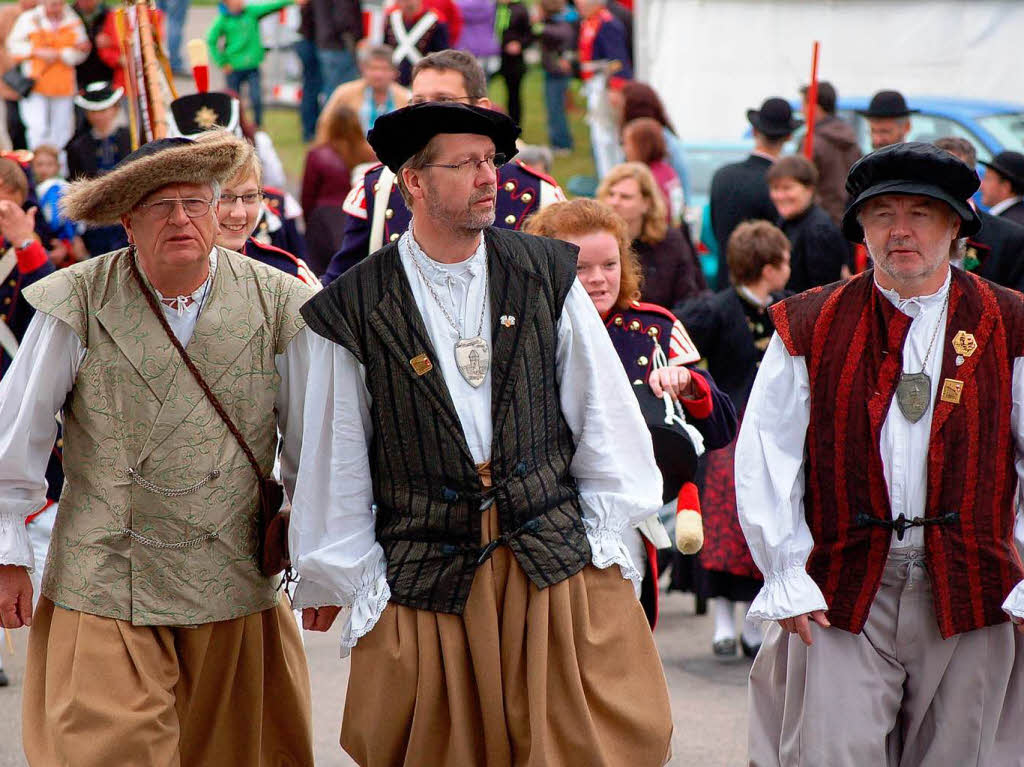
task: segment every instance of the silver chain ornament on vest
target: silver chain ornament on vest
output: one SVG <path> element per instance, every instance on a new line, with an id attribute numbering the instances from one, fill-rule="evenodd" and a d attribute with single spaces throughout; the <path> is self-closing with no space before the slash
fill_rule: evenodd
<path id="1" fill-rule="evenodd" d="M 930 404 L 931 392 L 931 378 L 926 372 L 929 359 L 935 343 L 939 330 L 943 325 L 943 319 L 948 309 L 950 294 L 950 290 L 947 290 L 944 306 L 939 315 L 919 373 L 913 373 L 901 372 L 901 374 L 896 393 L 897 403 L 902 414 L 912 423 L 917 423 L 923 416 Z"/>
<path id="2" fill-rule="evenodd" d="M 413 248 L 412 261 L 420 277 L 448 322 L 459 336 L 454 346 L 454 355 L 457 367 L 465 380 L 474 388 L 479 388 L 485 379 L 490 365 L 490 350 L 487 342 L 482 335 L 487 300 L 488 274 L 485 266 L 484 273 L 483 299 L 477 333 L 474 337 L 465 338 L 465 331 L 454 319 L 421 267 L 418 256 Z"/>

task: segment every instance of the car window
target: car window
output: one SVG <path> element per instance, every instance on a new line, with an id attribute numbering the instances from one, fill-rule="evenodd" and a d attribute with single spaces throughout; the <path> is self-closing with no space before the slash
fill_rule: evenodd
<path id="1" fill-rule="evenodd" d="M 979 137 L 958 121 L 942 116 L 930 114 L 916 114 L 911 117 L 911 130 L 907 140 L 932 143 L 940 138 L 953 137 L 966 139 L 974 146 L 979 160 L 990 160 L 991 154 Z"/>
<path id="2" fill-rule="evenodd" d="M 717 148 L 685 146 L 691 196 L 708 195 L 711 182 L 714 172 L 725 165 L 741 161 L 748 156 L 752 148 Z"/>
<path id="3" fill-rule="evenodd" d="M 1024 113 L 1011 113 L 990 116 L 979 118 L 978 123 L 993 135 L 1006 150 L 1024 151 Z"/>

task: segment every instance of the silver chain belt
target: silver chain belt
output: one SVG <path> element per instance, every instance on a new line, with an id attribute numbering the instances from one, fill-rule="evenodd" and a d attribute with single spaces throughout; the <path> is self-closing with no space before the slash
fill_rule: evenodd
<path id="1" fill-rule="evenodd" d="M 132 468 L 128 467 L 126 472 L 130 480 L 147 490 L 166 497 L 178 497 L 190 494 L 195 492 L 210 481 L 219 477 L 221 473 L 219 469 L 215 469 L 209 472 L 204 478 L 193 484 L 184 488 L 166 488 L 158 486 L 146 479 Z"/>
<path id="2" fill-rule="evenodd" d="M 126 536 L 134 539 L 146 546 L 163 549 L 173 549 L 196 548 L 205 541 L 214 539 L 218 537 L 218 532 L 207 533 L 198 537 L 172 544 L 156 540 L 142 535 L 128 528 L 124 528 L 121 532 Z"/>

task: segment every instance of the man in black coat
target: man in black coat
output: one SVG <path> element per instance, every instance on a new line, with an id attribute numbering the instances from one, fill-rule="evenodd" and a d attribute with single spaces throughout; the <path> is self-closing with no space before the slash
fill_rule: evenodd
<path id="1" fill-rule="evenodd" d="M 1024 292 L 1024 226 L 1000 216 L 995 216 L 979 210 L 978 214 L 982 222 L 981 230 L 967 240 L 963 264 L 963 268 L 1001 285 Z M 951 138 L 937 139 L 935 145 L 955 155 L 970 167 L 974 168 L 976 163 L 976 153 L 972 144 L 964 138 Z"/>
<path id="2" fill-rule="evenodd" d="M 981 162 L 987 169 L 982 179 L 980 189 L 983 203 L 989 207 L 992 215 L 1024 225 L 1024 154 L 1013 151 L 1002 151 L 989 162 Z"/>
<path id="3" fill-rule="evenodd" d="M 790 106 L 783 98 L 769 98 L 762 105 L 760 110 L 748 110 L 747 117 L 753 128 L 755 147 L 751 155 L 741 162 L 727 165 L 717 170 L 712 179 L 709 203 L 712 229 L 718 246 L 718 290 L 728 286 L 728 270 L 726 262 L 726 246 L 730 235 L 735 227 L 746 220 L 759 219 L 774 223 L 778 218 L 778 213 L 770 198 L 765 174 L 774 161 L 781 153 L 785 143 L 802 122 L 793 118 Z"/>

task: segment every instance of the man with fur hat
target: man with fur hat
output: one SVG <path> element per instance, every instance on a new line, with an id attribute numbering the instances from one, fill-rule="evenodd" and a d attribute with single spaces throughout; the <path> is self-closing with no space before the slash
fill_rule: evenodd
<path id="1" fill-rule="evenodd" d="M 741 223 L 748 220 L 766 220 L 774 224 L 780 216 L 771 200 L 765 175 L 772 164 L 781 154 L 785 143 L 802 122 L 794 118 L 789 103 L 781 98 L 774 97 L 765 100 L 758 110 L 747 110 L 747 118 L 753 129 L 755 147 L 750 156 L 741 162 L 726 165 L 716 171 L 712 179 L 709 196 L 710 219 L 718 249 L 718 289 L 727 288 L 729 271 L 726 261 L 727 244 L 732 231 Z"/>
<path id="2" fill-rule="evenodd" d="M 380 116 L 368 138 L 378 156 L 397 176 L 413 218 L 403 235 L 344 274 L 302 308 L 312 331 L 307 399 L 321 403 L 306 424 L 293 509 L 292 554 L 302 578 L 295 596 L 306 627 L 324 631 L 346 605 L 341 646 L 353 649 L 341 743 L 360 765 L 430 765 L 598 764 L 658 767 L 667 761 L 672 727 L 664 673 L 634 586 L 639 580 L 621 533 L 661 507 L 661 481 L 647 429 L 603 324 L 576 275 L 576 246 L 493 227 L 499 166 L 516 152 L 518 129 L 510 119 L 492 110 L 456 103 L 424 103 Z"/>
<path id="3" fill-rule="evenodd" d="M 11 629 L 31 624 L 23 712 L 25 752 L 31 765 L 188 764 L 312 764 L 309 683 L 300 638 L 286 600 L 279 599 L 278 578 L 263 576 L 255 561 L 260 477 L 269 475 L 283 433 L 282 474 L 289 491 L 296 471 L 308 351 L 299 307 L 313 291 L 290 276 L 215 245 L 219 184 L 234 174 L 246 148 L 239 138 L 213 131 L 200 139 L 165 138 L 140 147 L 104 176 L 72 183 L 64 200 L 66 215 L 93 224 L 123 223 L 131 246 L 54 273 L 24 291 L 37 312 L 0 391 L 0 616 Z M 63 414 L 65 483 L 35 615 L 27 571 L 44 565 L 34 561 L 21 521 L 42 502 L 46 488 L 43 472 L 59 409 Z"/>
<path id="4" fill-rule="evenodd" d="M 954 156 L 928 143 L 911 142 L 886 147 L 857 161 L 846 183 L 851 200 L 842 223 L 847 239 L 867 245 L 875 270 L 787 299 L 771 308 L 776 330 L 759 370 L 741 428 L 736 457 L 736 486 L 741 523 L 765 584 L 750 609 L 750 617 L 773 621 L 750 675 L 750 762 L 755 765 L 827 765 L 831 767 L 1019 764 L 1024 745 L 1024 626 L 1024 573 L 1014 541 L 1016 495 L 1024 460 L 1024 297 L 949 265 L 981 223 L 969 200 L 979 186 L 976 173 Z"/>

